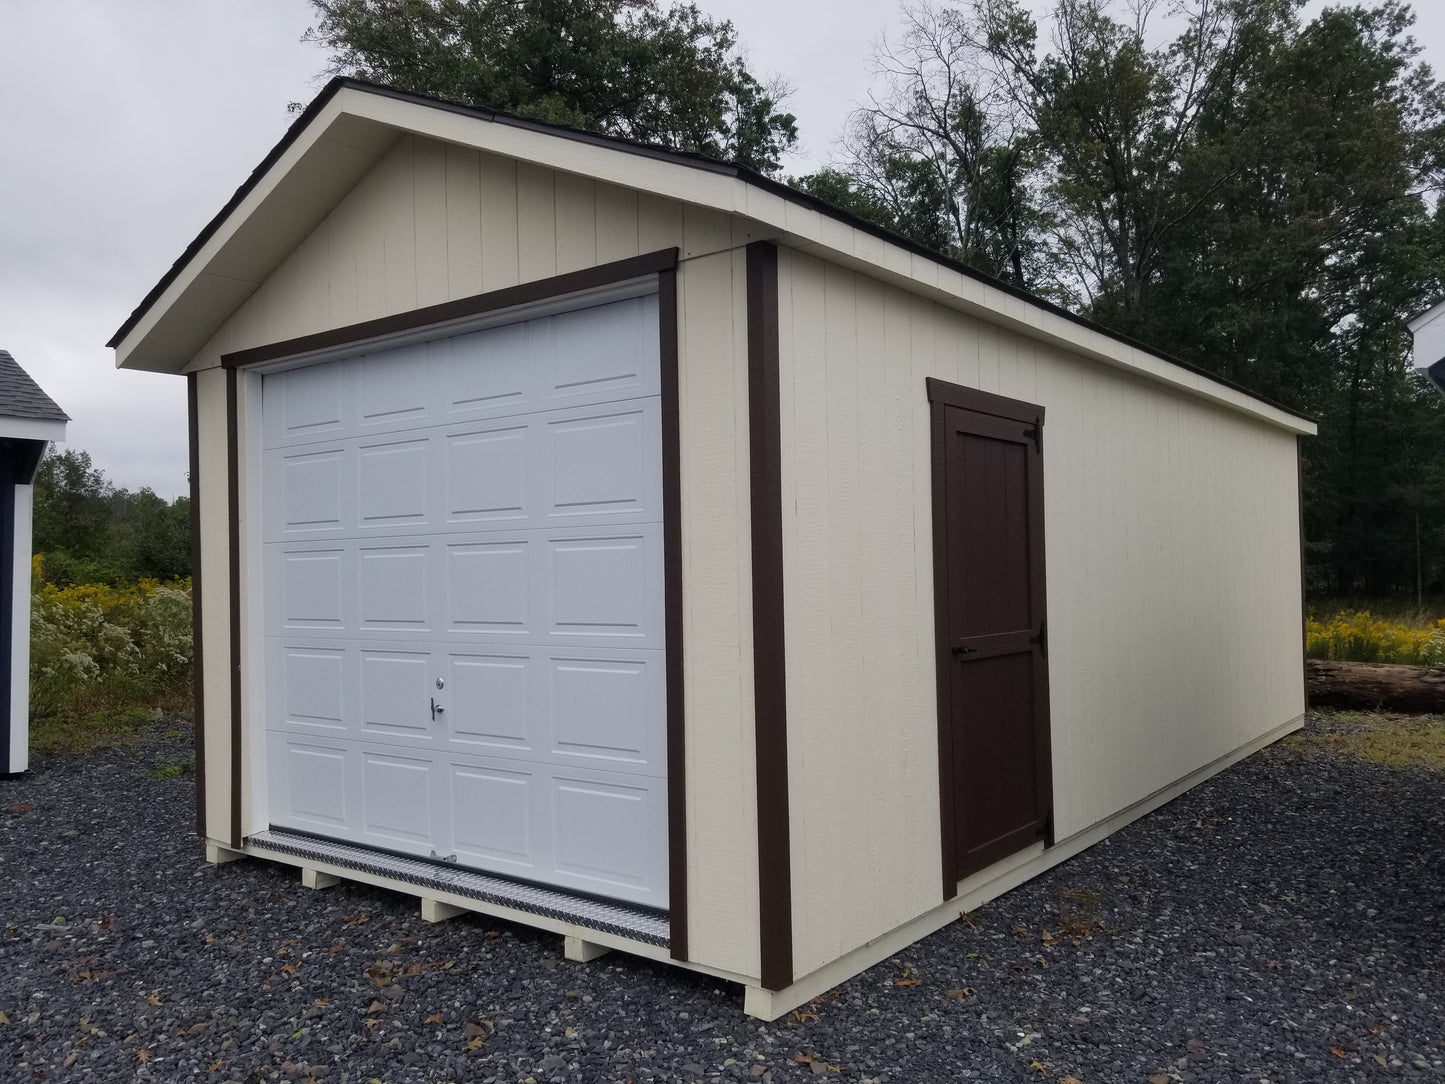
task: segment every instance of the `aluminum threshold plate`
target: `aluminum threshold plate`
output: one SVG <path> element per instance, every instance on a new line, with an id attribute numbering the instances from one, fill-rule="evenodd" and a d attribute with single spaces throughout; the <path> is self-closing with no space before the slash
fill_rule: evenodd
<path id="1" fill-rule="evenodd" d="M 446 867 L 426 860 L 406 858 L 360 846 L 272 829 L 246 837 L 248 847 L 393 878 L 424 889 L 433 889 L 566 922 L 665 948 L 669 946 L 669 924 L 667 916 L 617 903 L 602 901 L 540 886 L 513 881 L 470 869 Z"/>

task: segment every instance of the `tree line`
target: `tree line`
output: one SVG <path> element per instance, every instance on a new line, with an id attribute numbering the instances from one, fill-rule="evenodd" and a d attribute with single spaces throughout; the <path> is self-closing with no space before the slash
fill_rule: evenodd
<path id="1" fill-rule="evenodd" d="M 1019 0 L 922 1 L 903 8 L 902 32 L 879 48 L 870 102 L 854 115 L 832 167 L 786 180 L 799 189 L 1320 420 L 1320 435 L 1304 444 L 1308 584 L 1313 594 L 1383 597 L 1445 592 L 1445 400 L 1411 373 L 1405 319 L 1445 294 L 1445 213 L 1438 199 L 1445 160 L 1445 88 L 1419 60 L 1410 8 L 1397 0 L 1327 9 L 1307 21 L 1297 0 L 1059 0 L 1042 22 Z M 318 19 L 306 37 L 329 50 L 328 72 L 734 161 L 774 176 L 799 136 L 785 83 L 750 71 L 733 26 L 686 2 L 665 7 L 656 0 L 311 0 Z M 36 543 L 77 574 L 184 574 L 185 503 L 110 489 L 82 452 L 48 459 L 37 495 Z"/>
<path id="2" fill-rule="evenodd" d="M 50 451 L 41 461 L 34 484 L 33 551 L 39 556 L 42 579 L 59 587 L 90 583 L 124 585 L 141 579 L 172 580 L 190 576 L 190 501 L 185 495 L 168 502 L 147 487 L 135 492 L 115 487 L 85 450 Z"/>
<path id="3" fill-rule="evenodd" d="M 1409 34 L 1414 15 L 1398 0 L 1328 9 L 1305 21 L 1300 0 L 1059 0 L 1042 23 L 1020 0 L 923 1 L 903 8 L 902 33 L 878 49 L 871 101 L 854 115 L 833 166 L 788 182 L 877 224 L 1319 419 L 1320 435 L 1304 445 L 1308 580 L 1316 594 L 1383 596 L 1445 591 L 1445 401 L 1410 372 L 1405 319 L 1445 293 L 1445 216 L 1438 201 L 1445 150 L 1445 94 Z M 784 108 L 788 87 L 748 71 L 732 26 L 683 3 L 666 9 L 654 0 L 312 0 L 320 20 L 307 36 L 331 50 L 330 71 L 736 161 L 773 175 L 797 138 L 796 118 Z"/>

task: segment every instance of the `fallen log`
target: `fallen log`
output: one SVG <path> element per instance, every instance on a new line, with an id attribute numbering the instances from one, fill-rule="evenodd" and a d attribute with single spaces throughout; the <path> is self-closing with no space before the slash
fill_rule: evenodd
<path id="1" fill-rule="evenodd" d="M 1445 712 L 1445 668 L 1410 665 L 1343 662 L 1309 659 L 1305 665 L 1309 706 L 1369 711 L 1389 711 L 1412 714 Z"/>

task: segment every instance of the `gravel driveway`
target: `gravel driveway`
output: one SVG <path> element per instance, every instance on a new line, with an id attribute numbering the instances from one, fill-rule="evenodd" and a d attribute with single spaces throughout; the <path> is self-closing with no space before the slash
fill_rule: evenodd
<path id="1" fill-rule="evenodd" d="M 739 988 L 614 953 L 587 966 L 562 960 L 560 938 L 476 916 L 426 925 L 413 899 L 353 884 L 310 893 L 292 869 L 251 860 L 210 868 L 192 831 L 192 778 L 158 778 L 156 768 L 186 755 L 186 737 L 165 725 L 139 746 L 77 758 L 44 758 L 30 776 L 0 783 L 0 1081 L 140 1080 L 505 1081 L 894 1081 L 1082 1081 L 1086 1084 L 1180 1081 L 1343 1081 L 1445 1076 L 1445 777 L 1311 757 L 1282 744 L 1260 753 L 1089 851 L 845 984 L 799 1015 L 767 1024 L 742 1016 Z"/>

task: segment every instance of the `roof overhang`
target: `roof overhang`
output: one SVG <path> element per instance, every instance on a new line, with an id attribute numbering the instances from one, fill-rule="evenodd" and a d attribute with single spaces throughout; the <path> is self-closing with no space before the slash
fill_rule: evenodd
<path id="1" fill-rule="evenodd" d="M 1440 391 L 1445 392 L 1445 301 L 1441 301 L 1412 318 L 1406 323 L 1413 340 L 1413 366 Z"/>
<path id="2" fill-rule="evenodd" d="M 412 134 L 595 179 L 750 219 L 750 239 L 769 239 L 892 282 L 958 310 L 1297 433 L 1314 434 L 1314 421 L 974 270 L 940 256 L 750 170 L 690 155 L 422 97 L 340 78 L 329 84 L 111 339 L 119 367 L 179 373 L 221 326 L 403 135 Z"/>
<path id="3" fill-rule="evenodd" d="M 0 440 L 65 441 L 66 421 L 60 420 L 0 416 Z"/>

